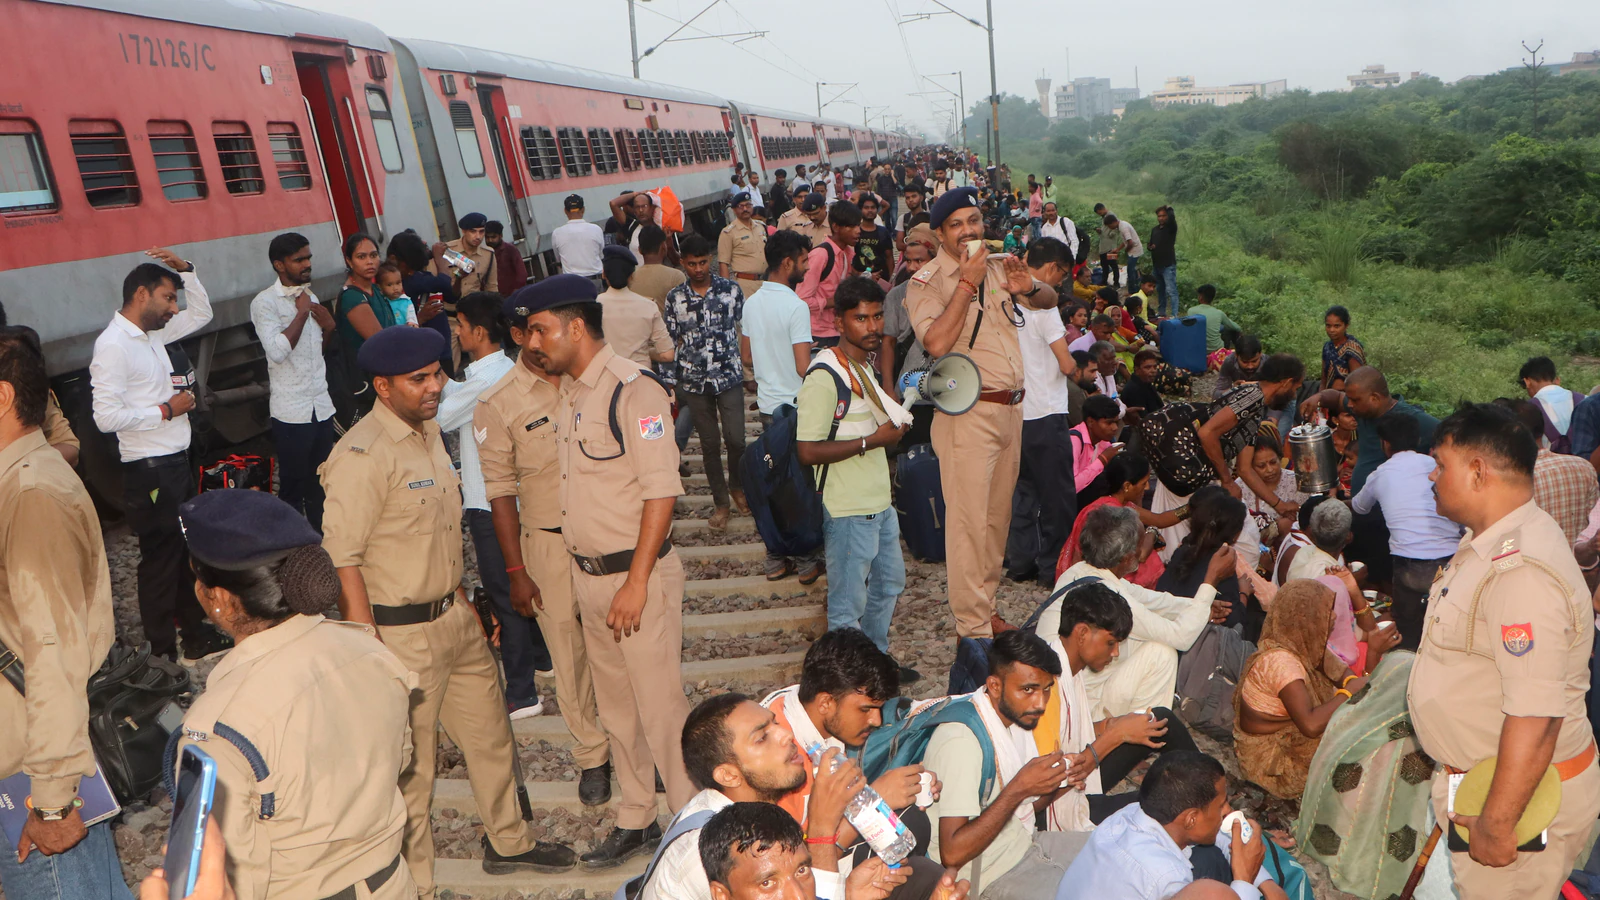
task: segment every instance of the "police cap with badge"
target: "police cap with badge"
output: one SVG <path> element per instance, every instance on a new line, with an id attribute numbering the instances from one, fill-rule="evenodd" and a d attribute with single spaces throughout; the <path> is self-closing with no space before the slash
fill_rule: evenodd
<path id="1" fill-rule="evenodd" d="M 536 313 L 566 306 L 595 302 L 598 294 L 594 283 L 587 277 L 571 273 L 563 273 L 521 287 L 505 298 L 503 310 L 512 324 L 520 328 L 525 326 L 527 318 Z M 613 247 L 603 247 L 603 255 Z M 632 258 L 632 253 L 619 247 Z"/>
<path id="2" fill-rule="evenodd" d="M 934 203 L 929 213 L 931 227 L 938 229 L 950 215 L 963 208 L 981 208 L 977 189 L 970 187 L 963 187 L 948 191 L 940 196 Z"/>
<path id="3" fill-rule="evenodd" d="M 448 350 L 448 342 L 440 333 L 430 328 L 397 325 L 382 329 L 364 342 L 357 353 L 357 363 L 365 371 L 375 376 L 391 377 L 409 374 L 438 361 Z"/>

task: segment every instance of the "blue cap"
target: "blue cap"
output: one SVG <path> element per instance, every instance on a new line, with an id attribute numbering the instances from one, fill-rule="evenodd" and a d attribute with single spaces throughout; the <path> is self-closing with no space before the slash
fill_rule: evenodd
<path id="1" fill-rule="evenodd" d="M 458 226 L 463 229 L 471 229 L 484 228 L 489 220 L 483 213 L 473 212 L 465 215 L 458 220 Z"/>
<path id="2" fill-rule="evenodd" d="M 527 317 L 538 312 L 569 305 L 595 301 L 598 294 L 596 286 L 588 277 L 570 273 L 564 273 L 536 282 L 525 285 L 506 298 L 504 309 L 507 316 L 520 327 Z"/>
<path id="3" fill-rule="evenodd" d="M 947 217 L 959 209 L 969 207 L 980 207 L 977 189 L 970 187 L 952 189 L 940 196 L 935 202 L 930 212 L 930 226 L 938 229 Z"/>
<path id="4" fill-rule="evenodd" d="M 248 489 L 219 489 L 204 492 L 180 505 L 180 523 L 192 556 L 204 564 L 226 570 L 242 570 L 274 562 L 299 547 L 320 545 L 321 538 L 300 513 L 272 494 Z"/>
<path id="5" fill-rule="evenodd" d="M 375 376 L 397 376 L 417 371 L 439 360 L 448 349 L 448 344 L 441 334 L 429 327 L 415 327 L 399 325 L 382 329 L 364 342 L 357 354 L 358 366 Z"/>
<path id="6" fill-rule="evenodd" d="M 618 244 L 608 244 L 603 246 L 602 251 L 602 259 L 613 258 L 621 260 L 626 260 L 631 263 L 637 263 L 637 259 L 628 247 Z"/>
<path id="7" fill-rule="evenodd" d="M 741 203 L 747 202 L 751 202 L 752 198 L 750 192 L 741 192 L 732 198 L 731 204 L 735 206 Z"/>
<path id="8" fill-rule="evenodd" d="M 826 202 L 825 193 L 819 190 L 809 193 L 801 204 L 802 211 L 814 211 L 825 206 Z"/>

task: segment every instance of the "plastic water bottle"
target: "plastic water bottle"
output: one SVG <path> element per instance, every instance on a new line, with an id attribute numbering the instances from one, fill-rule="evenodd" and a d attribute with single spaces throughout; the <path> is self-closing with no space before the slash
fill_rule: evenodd
<path id="1" fill-rule="evenodd" d="M 470 258 L 455 250 L 446 249 L 443 255 L 447 263 L 463 274 L 472 274 L 475 269 L 475 264 Z"/>
<path id="2" fill-rule="evenodd" d="M 884 863 L 892 867 L 897 866 L 915 847 L 915 838 L 871 785 L 867 783 L 848 803 L 845 812 L 846 818 Z M 820 764 L 824 753 L 824 747 L 819 743 L 812 743 L 806 750 L 813 762 Z M 835 757 L 829 769 L 830 773 L 838 768 L 842 757 Z"/>

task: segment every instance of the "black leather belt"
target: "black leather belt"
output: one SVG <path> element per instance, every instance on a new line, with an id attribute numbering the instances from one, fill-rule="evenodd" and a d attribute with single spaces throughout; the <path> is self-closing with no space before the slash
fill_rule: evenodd
<path id="1" fill-rule="evenodd" d="M 188 466 L 188 456 L 186 451 L 181 451 L 176 453 L 128 461 L 124 464 L 141 468 L 157 468 L 169 466 Z"/>
<path id="2" fill-rule="evenodd" d="M 635 551 L 631 549 L 598 557 L 585 557 L 575 554 L 571 555 L 581 570 L 587 575 L 596 576 L 625 573 L 630 569 Z M 670 538 L 663 541 L 657 559 L 663 558 L 672 548 Z"/>
<path id="3" fill-rule="evenodd" d="M 389 606 L 375 605 L 371 606 L 374 622 L 380 626 L 399 626 L 428 623 L 437 619 L 450 609 L 456 599 L 454 593 L 430 603 Z"/>
<path id="4" fill-rule="evenodd" d="M 393 875 L 397 870 L 401 862 L 401 856 L 397 855 L 391 862 L 378 872 L 366 878 L 364 882 L 371 893 L 376 893 Z M 356 900 L 358 894 L 354 885 L 351 885 L 324 900 Z"/>

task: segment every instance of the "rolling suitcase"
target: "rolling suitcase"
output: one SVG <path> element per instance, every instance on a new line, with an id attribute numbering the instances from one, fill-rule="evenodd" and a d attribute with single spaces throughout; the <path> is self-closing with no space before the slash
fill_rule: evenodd
<path id="1" fill-rule="evenodd" d="M 1191 315 L 1178 318 L 1171 318 L 1161 321 L 1158 327 L 1158 338 L 1159 348 L 1165 361 L 1174 366 L 1196 374 L 1203 374 L 1208 370 L 1207 359 L 1206 324 L 1204 317 Z"/>
<path id="2" fill-rule="evenodd" d="M 944 526 L 945 508 L 942 492 L 938 459 L 930 444 L 919 444 L 911 447 L 897 459 L 894 477 L 894 503 L 903 537 L 912 555 L 917 559 L 930 562 L 945 561 Z"/>

